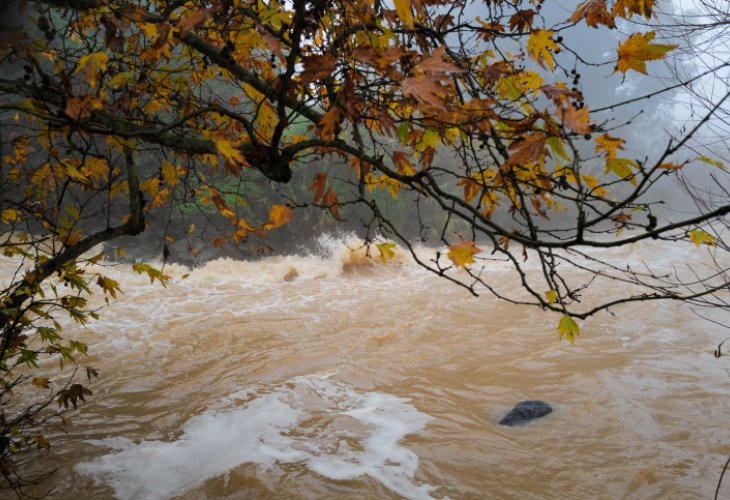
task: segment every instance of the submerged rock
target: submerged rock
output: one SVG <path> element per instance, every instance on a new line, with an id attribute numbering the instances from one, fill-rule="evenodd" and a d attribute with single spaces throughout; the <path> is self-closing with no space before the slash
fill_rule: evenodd
<path id="1" fill-rule="evenodd" d="M 499 423 L 500 425 L 513 426 L 523 425 L 531 420 L 539 418 L 549 414 L 553 411 L 551 406 L 547 403 L 540 401 L 529 400 L 531 401 L 523 401 L 519 403 L 511 410 L 504 417 Z"/>

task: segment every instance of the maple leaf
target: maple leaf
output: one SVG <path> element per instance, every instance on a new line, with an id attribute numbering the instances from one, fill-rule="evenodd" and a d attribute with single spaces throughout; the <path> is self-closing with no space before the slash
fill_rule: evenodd
<path id="1" fill-rule="evenodd" d="M 715 246 L 717 238 L 702 230 L 697 229 L 690 232 L 689 236 L 692 242 L 698 247 L 702 244 L 711 246 Z"/>
<path id="2" fill-rule="evenodd" d="M 439 76 L 443 76 L 452 73 L 460 73 L 464 72 L 460 68 L 449 62 L 443 60 L 444 58 L 446 47 L 442 46 L 433 51 L 433 53 L 429 56 L 423 58 L 417 65 L 413 67 L 413 74 L 418 75 L 427 75 L 432 77 Z"/>
<path id="3" fill-rule="evenodd" d="M 380 252 L 380 259 L 382 263 L 386 263 L 390 259 L 394 258 L 395 254 L 393 249 L 395 248 L 396 244 L 392 242 L 386 242 L 384 243 L 376 244 L 376 246 Z"/>
<path id="4" fill-rule="evenodd" d="M 215 145 L 218 152 L 222 155 L 228 160 L 237 163 L 243 163 L 244 158 L 240 151 L 234 147 L 232 143 L 229 140 L 222 137 L 214 137 L 212 139 Z"/>
<path id="5" fill-rule="evenodd" d="M 510 17 L 509 22 L 509 26 L 512 31 L 516 31 L 523 32 L 529 30 L 532 24 L 533 19 L 536 13 L 536 11 L 532 9 L 527 9 L 518 11 Z"/>
<path id="6" fill-rule="evenodd" d="M 558 327 L 559 339 L 562 340 L 564 335 L 568 341 L 573 344 L 576 336 L 580 335 L 580 330 L 578 325 L 571 317 L 567 315 L 563 315 L 559 323 Z"/>
<path id="7" fill-rule="evenodd" d="M 612 158 L 607 160 L 605 168 L 605 173 L 614 172 L 619 178 L 629 180 L 632 184 L 636 184 L 636 180 L 630 167 L 638 167 L 634 161 L 624 158 Z"/>
<path id="8" fill-rule="evenodd" d="M 618 150 L 623 150 L 624 139 L 613 137 L 606 133 L 596 138 L 595 142 L 598 143 L 594 150 L 598 153 L 605 151 L 607 160 L 615 158 Z"/>
<path id="9" fill-rule="evenodd" d="M 613 9 L 613 15 L 622 17 L 629 19 L 635 14 L 641 15 L 648 19 L 652 17 L 653 13 L 653 8 L 656 4 L 656 0 L 616 0 Z"/>
<path id="10" fill-rule="evenodd" d="M 589 122 L 589 114 L 588 107 L 577 108 L 568 102 L 566 108 L 560 107 L 557 110 L 557 115 L 560 120 L 562 120 L 564 126 L 569 128 L 581 134 L 587 134 L 591 132 L 591 128 Z"/>
<path id="11" fill-rule="evenodd" d="M 103 72 L 107 70 L 108 56 L 103 52 L 97 52 L 95 53 L 89 54 L 80 58 L 75 73 L 79 73 L 83 71 L 85 79 L 91 87 L 95 87 L 96 85 L 99 72 Z"/>
<path id="12" fill-rule="evenodd" d="M 321 138 L 325 139 L 334 138 L 341 122 L 341 114 L 338 106 L 332 106 L 322 117 L 318 125 L 318 131 Z"/>
<path id="13" fill-rule="evenodd" d="M 309 190 L 314 192 L 314 198 L 313 203 L 318 203 L 322 199 L 325 192 L 326 183 L 327 179 L 327 173 L 317 173 L 313 182 L 308 189 Z"/>
<path id="14" fill-rule="evenodd" d="M 423 103 L 428 104 L 440 110 L 446 110 L 446 106 L 440 96 L 444 94 L 444 89 L 440 86 L 430 76 L 424 75 L 406 78 L 402 81 L 401 88 L 404 96 L 410 96 Z"/>
<path id="15" fill-rule="evenodd" d="M 339 209 L 339 205 L 337 195 L 331 187 L 326 193 L 323 198 L 323 204 L 329 209 L 331 214 L 336 218 L 334 219 L 340 220 Z"/>
<path id="16" fill-rule="evenodd" d="M 605 0 L 588 0 L 588 1 L 581 3 L 570 18 L 570 21 L 576 22 L 584 18 L 586 23 L 589 27 L 598 28 L 599 23 L 615 29 L 614 18 L 607 9 Z"/>
<path id="17" fill-rule="evenodd" d="M 630 69 L 646 74 L 646 61 L 663 59 L 668 52 L 678 47 L 677 45 L 661 44 L 650 44 L 655 36 L 655 32 L 648 32 L 643 34 L 639 33 L 634 34 L 627 40 L 619 45 L 618 54 L 618 59 L 615 71 L 619 71 L 625 73 Z"/>
<path id="18" fill-rule="evenodd" d="M 559 50 L 559 46 L 551 38 L 554 32 L 540 29 L 532 32 L 529 37 L 527 45 L 527 50 L 530 57 L 544 69 L 549 68 L 554 72 L 555 66 L 554 58 L 551 51 Z"/>
<path id="19" fill-rule="evenodd" d="M 474 255 L 480 253 L 481 249 L 477 248 L 474 241 L 462 241 L 448 246 L 449 250 L 447 256 L 454 264 L 465 269 L 466 269 L 467 265 L 475 262 Z"/>
<path id="20" fill-rule="evenodd" d="M 185 15 L 179 19 L 177 26 L 180 31 L 180 38 L 184 37 L 189 31 L 200 26 L 214 14 L 218 11 L 218 7 L 211 7 L 211 8 L 195 11 Z"/>
<path id="21" fill-rule="evenodd" d="M 548 137 L 543 133 L 534 133 L 519 141 L 515 141 L 510 144 L 509 149 L 513 151 L 503 166 L 514 165 L 537 160 L 546 154 L 545 147 Z"/>
<path id="22" fill-rule="evenodd" d="M 273 205 L 270 210 L 269 215 L 269 222 L 263 226 L 268 230 L 280 227 L 290 222 L 293 216 L 293 212 L 291 208 L 284 205 Z"/>
<path id="23" fill-rule="evenodd" d="M 63 405 L 65 408 L 69 408 L 69 403 L 73 404 L 74 409 L 77 409 L 77 401 L 80 400 L 86 403 L 85 396 L 88 395 L 92 395 L 91 391 L 80 384 L 72 384 L 69 388 L 59 391 L 58 396 L 58 402 L 59 406 Z"/>

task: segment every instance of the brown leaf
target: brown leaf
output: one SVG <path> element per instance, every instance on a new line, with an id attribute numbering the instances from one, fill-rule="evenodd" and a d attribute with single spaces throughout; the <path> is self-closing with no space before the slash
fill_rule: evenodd
<path id="1" fill-rule="evenodd" d="M 586 23 L 589 27 L 598 28 L 599 23 L 615 29 L 615 24 L 613 16 L 607 9 L 605 0 L 588 0 L 578 6 L 576 10 L 570 18 L 570 21 L 576 22 L 584 18 Z"/>
<path id="2" fill-rule="evenodd" d="M 316 204 L 321 200 L 324 194 L 326 185 L 327 177 L 327 173 L 317 173 L 313 182 L 307 190 L 314 191 L 314 198 L 313 202 Z"/>
<path id="3" fill-rule="evenodd" d="M 548 138 L 545 134 L 537 132 L 530 135 L 520 141 L 513 142 L 508 148 L 513 151 L 503 166 L 514 165 L 537 160 L 542 157 L 548 154 L 545 149 L 546 142 Z"/>
<path id="4" fill-rule="evenodd" d="M 331 187 L 324 196 L 323 201 L 323 205 L 330 209 L 330 213 L 336 218 L 334 219 L 340 220 L 339 209 L 339 205 L 337 195 Z"/>
<path id="5" fill-rule="evenodd" d="M 58 397 L 58 402 L 59 406 L 63 405 L 65 408 L 69 408 L 69 403 L 73 404 L 74 409 L 77 409 L 77 401 L 80 400 L 86 402 L 84 395 L 92 395 L 91 391 L 80 384 L 73 384 L 67 389 L 59 390 Z"/>
<path id="6" fill-rule="evenodd" d="M 579 109 L 568 102 L 566 107 L 558 107 L 557 111 L 557 115 L 560 120 L 562 120 L 564 126 L 569 128 L 581 134 L 587 134 L 591 132 L 591 128 L 589 122 L 589 113 L 587 105 Z"/>

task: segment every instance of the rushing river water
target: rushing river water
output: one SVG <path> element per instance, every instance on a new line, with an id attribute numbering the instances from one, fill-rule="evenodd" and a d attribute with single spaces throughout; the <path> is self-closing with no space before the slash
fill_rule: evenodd
<path id="1" fill-rule="evenodd" d="M 53 447 L 42 463 L 60 467 L 51 482 L 59 492 L 55 498 L 188 499 L 213 498 L 711 498 L 730 447 L 730 385 L 725 358 L 714 360 L 712 350 L 728 333 L 672 302 L 629 305 L 584 321 L 576 345 L 559 342 L 555 330 L 559 316 L 470 294 L 410 264 L 357 265 L 334 241 L 327 256 L 277 257 L 254 262 L 218 260 L 194 270 L 169 265 L 165 270 L 173 278 L 166 288 L 134 275 L 124 266 L 111 267 L 108 274 L 120 281 L 125 294 L 88 327 L 66 332 L 89 343 L 92 355 L 85 363 L 100 369 L 101 379 L 91 384 L 95 395 L 75 413 L 70 424 L 52 436 Z M 553 404 L 554 414 L 522 428 L 505 428 L 496 423 L 515 403 L 525 399 L 540 399 Z M 632 259 L 657 255 L 655 247 L 641 247 L 621 258 Z M 676 252 L 663 257 L 669 263 L 681 257 Z M 503 268 L 490 271 L 497 280 Z M 730 483 L 722 489 L 730 498 Z"/>

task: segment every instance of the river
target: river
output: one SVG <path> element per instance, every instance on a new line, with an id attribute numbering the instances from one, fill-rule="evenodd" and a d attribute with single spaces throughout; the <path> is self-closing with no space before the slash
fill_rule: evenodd
<path id="1" fill-rule="evenodd" d="M 629 304 L 581 322 L 581 334 L 574 346 L 557 338 L 557 315 L 496 300 L 486 295 L 477 297 L 415 266 L 402 255 L 384 266 L 347 253 L 344 241 L 330 238 L 319 254 L 268 258 L 250 262 L 220 259 L 193 270 L 174 265 L 164 267 L 171 280 L 166 288 L 131 273 L 127 265 L 110 266 L 106 272 L 121 283 L 124 294 L 87 327 L 68 327 L 66 333 L 89 343 L 91 355 L 82 362 L 99 370 L 101 378 L 89 384 L 95 394 L 71 414 L 71 423 L 50 432 L 53 447 L 38 464 L 59 468 L 49 484 L 61 499 L 117 497 L 121 499 L 284 498 L 711 498 L 730 448 L 730 363 L 713 357 L 713 348 L 729 333 L 673 302 Z M 536 398 L 551 403 L 554 413 L 522 428 L 507 428 L 496 424 L 517 401 Z M 654 242 L 620 258 L 639 260 L 658 255 Z M 691 256 L 691 248 L 664 250 L 666 264 Z M 491 279 L 511 279 L 503 268 L 494 267 Z M 730 498 L 730 483 L 722 489 Z"/>

